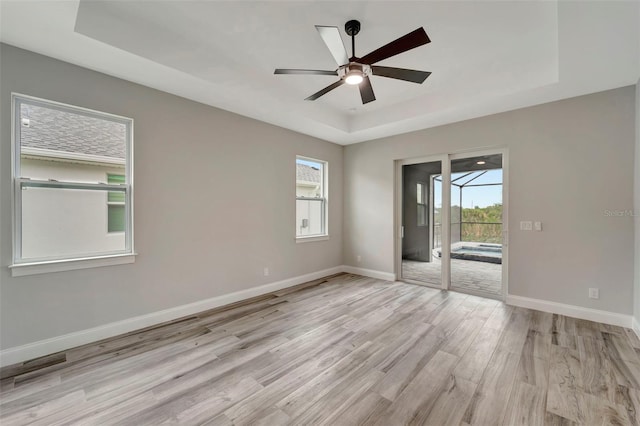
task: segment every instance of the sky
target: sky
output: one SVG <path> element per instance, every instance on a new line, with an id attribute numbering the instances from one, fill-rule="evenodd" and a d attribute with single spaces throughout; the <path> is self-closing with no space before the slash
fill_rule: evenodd
<path id="1" fill-rule="evenodd" d="M 498 203 L 502 203 L 502 185 L 495 185 L 493 186 L 465 186 L 463 190 L 462 204 L 463 208 L 486 207 Z M 476 172 L 461 179 L 466 173 L 452 173 L 452 181 L 458 184 L 463 184 L 468 183 L 472 185 L 476 184 L 495 183 L 502 183 L 502 170 L 490 170 L 481 176 L 474 179 L 472 179 L 480 174 Z M 451 191 L 452 205 L 459 205 L 459 199 L 460 193 L 458 187 L 453 186 Z M 436 207 L 441 206 L 441 191 L 436 188 L 435 197 L 435 201 Z"/>
<path id="2" fill-rule="evenodd" d="M 304 159 L 297 158 L 296 161 L 297 164 L 302 164 L 317 168 L 321 168 L 321 164 L 317 162 L 306 160 L 302 160 Z"/>

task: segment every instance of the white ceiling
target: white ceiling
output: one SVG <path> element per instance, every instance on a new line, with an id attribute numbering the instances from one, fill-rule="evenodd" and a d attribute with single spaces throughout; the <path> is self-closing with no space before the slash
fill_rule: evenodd
<path id="1" fill-rule="evenodd" d="M 0 41 L 330 141 L 343 145 L 632 84 L 640 77 L 640 2 L 601 1 L 439 1 L 406 2 L 394 1 L 290 2 L 204 1 L 1 1 Z M 433 42 L 378 63 L 382 65 L 431 71 L 432 75 L 422 85 L 372 76 L 377 101 L 362 106 L 356 87 L 341 86 L 313 103 L 303 99 L 335 81 L 335 77 L 274 75 L 274 68 L 336 69 L 336 64 L 313 25 L 338 25 L 350 54 L 350 41 L 342 29 L 348 19 L 359 19 L 363 26 L 356 40 L 356 56 L 363 55 L 421 26 L 425 29 Z"/>

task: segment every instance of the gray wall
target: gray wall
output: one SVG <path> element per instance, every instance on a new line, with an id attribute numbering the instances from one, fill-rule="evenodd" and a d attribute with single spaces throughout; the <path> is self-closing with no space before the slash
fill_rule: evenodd
<path id="1" fill-rule="evenodd" d="M 345 147 L 345 254 L 345 264 L 356 266 L 356 256 L 363 256 L 358 267 L 394 273 L 394 160 L 496 146 L 504 146 L 509 148 L 509 233 L 510 237 L 509 294 L 628 314 L 632 312 L 634 232 L 632 216 L 614 217 L 605 215 L 605 210 L 625 210 L 633 207 L 634 151 L 634 86 L 594 94 L 349 146 Z M 539 220 L 543 222 L 544 232 L 518 231 L 520 220 Z M 600 287 L 600 300 L 588 299 L 588 287 Z"/>
<path id="2" fill-rule="evenodd" d="M 157 311 L 340 265 L 342 261 L 342 193 L 343 147 L 253 120 L 9 46 L 1 45 L 0 104 L 2 109 L 0 159 L 1 192 L 0 201 L 0 347 L 4 349 Z M 135 264 L 12 278 L 7 267 L 11 260 L 10 159 L 10 95 L 12 91 L 135 118 L 135 243 L 138 256 Z M 300 244 L 295 243 L 295 154 L 329 161 L 329 222 L 330 240 Z M 264 266 L 270 267 L 271 276 L 263 277 Z"/>
<path id="3" fill-rule="evenodd" d="M 635 252 L 634 263 L 635 267 L 634 286 L 634 316 L 636 321 L 640 324 L 640 78 L 636 85 L 636 92 L 635 115 L 636 124 L 635 147 L 635 167 L 634 190 L 635 248 Z"/>

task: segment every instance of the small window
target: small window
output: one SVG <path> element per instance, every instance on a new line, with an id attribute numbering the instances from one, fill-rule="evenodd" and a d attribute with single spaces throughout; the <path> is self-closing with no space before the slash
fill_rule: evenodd
<path id="1" fill-rule="evenodd" d="M 327 162 L 298 156 L 296 159 L 296 237 L 301 238 L 325 236 L 328 234 L 327 229 Z"/>
<path id="2" fill-rule="evenodd" d="M 426 193 L 426 184 L 418 182 L 416 190 L 417 190 L 417 226 L 427 226 L 427 216 Z"/>
<path id="3" fill-rule="evenodd" d="M 132 224 L 132 120 L 108 114 L 35 98 L 14 94 L 12 98 L 15 117 L 14 125 L 14 225 L 14 266 L 55 261 L 76 261 L 92 258 L 133 253 Z"/>
<path id="4" fill-rule="evenodd" d="M 125 195 L 123 192 L 109 191 L 107 195 L 108 213 L 108 233 L 125 232 Z M 116 174 L 107 174 L 107 183 L 112 184 L 125 185 L 125 176 Z"/>

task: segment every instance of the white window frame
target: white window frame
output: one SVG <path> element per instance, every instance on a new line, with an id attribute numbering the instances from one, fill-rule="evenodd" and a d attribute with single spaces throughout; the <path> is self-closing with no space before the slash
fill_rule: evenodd
<path id="1" fill-rule="evenodd" d="M 324 233 L 308 236 L 302 235 L 298 235 L 297 228 L 297 222 L 296 225 L 295 234 L 296 242 L 299 243 L 329 240 L 328 202 L 329 204 L 328 168 L 329 166 L 327 161 L 300 155 L 296 155 L 296 165 L 298 160 L 308 161 L 322 164 L 322 178 L 321 176 L 323 192 L 321 198 L 323 205 L 322 215 Z M 319 198 L 298 197 L 296 193 L 295 200 L 310 200 L 317 201 Z M 294 184 L 297 184 L 297 173 L 294 180 Z M 297 207 L 295 207 L 296 211 L 296 218 L 297 216 Z M 296 167 L 296 174 L 297 172 L 297 165 Z"/>
<path id="2" fill-rule="evenodd" d="M 418 200 L 416 196 L 417 206 L 416 210 L 417 214 L 417 218 L 416 223 L 417 227 L 423 227 L 427 226 L 428 222 L 427 197 L 427 193 L 429 188 L 425 182 L 418 181 L 420 182 L 416 182 L 416 192 L 418 192 L 418 188 L 420 188 L 421 194 L 421 198 Z M 424 219 L 421 224 L 420 218 Z M 421 211 L 420 206 L 422 206 L 422 213 Z"/>
<path id="3" fill-rule="evenodd" d="M 12 163 L 12 247 L 13 264 L 9 265 L 13 276 L 20 276 L 130 263 L 135 261 L 133 222 L 133 119 L 103 112 L 17 93 L 12 93 L 11 101 L 12 127 L 11 131 Z M 21 103 L 25 103 L 116 122 L 125 124 L 126 130 L 125 184 L 89 183 L 68 182 L 51 180 L 39 180 L 22 177 L 20 169 L 21 163 L 20 134 L 21 134 L 20 107 Z M 125 250 L 83 255 L 51 257 L 33 259 L 21 257 L 22 247 L 22 190 L 25 187 L 72 189 L 105 191 L 105 196 L 110 191 L 125 192 Z"/>

